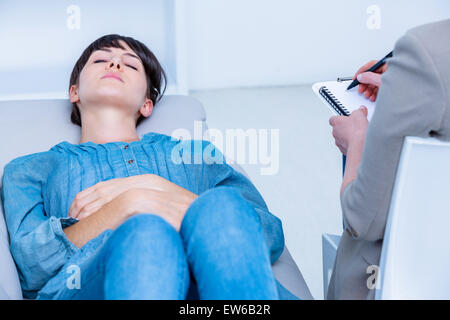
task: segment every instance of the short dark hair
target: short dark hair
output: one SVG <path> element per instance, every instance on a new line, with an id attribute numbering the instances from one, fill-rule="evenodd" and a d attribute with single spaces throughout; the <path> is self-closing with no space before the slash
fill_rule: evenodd
<path id="1" fill-rule="evenodd" d="M 150 49 L 143 43 L 130 37 L 118 35 L 119 34 L 110 34 L 101 37 L 94 41 L 85 49 L 73 68 L 70 78 L 69 90 L 72 85 L 78 84 L 80 74 L 85 65 L 93 52 L 100 49 L 109 48 L 116 48 L 125 49 L 119 41 L 122 40 L 139 56 L 143 64 L 146 76 L 147 84 L 147 91 L 146 96 L 152 101 L 154 106 L 161 99 L 165 91 L 167 83 L 167 77 L 160 63 Z M 81 127 L 81 115 L 78 107 L 76 103 L 72 103 L 71 122 Z M 137 119 L 136 126 L 145 118 L 142 115 Z"/>

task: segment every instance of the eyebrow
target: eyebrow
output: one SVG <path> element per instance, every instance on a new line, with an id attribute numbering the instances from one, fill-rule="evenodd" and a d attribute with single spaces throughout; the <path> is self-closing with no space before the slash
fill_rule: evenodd
<path id="1" fill-rule="evenodd" d="M 122 55 L 126 55 L 134 58 L 140 61 L 140 58 L 137 56 L 131 53 L 127 52 Z M 98 50 L 109 52 L 111 52 L 111 49 L 107 48 L 102 48 Z"/>

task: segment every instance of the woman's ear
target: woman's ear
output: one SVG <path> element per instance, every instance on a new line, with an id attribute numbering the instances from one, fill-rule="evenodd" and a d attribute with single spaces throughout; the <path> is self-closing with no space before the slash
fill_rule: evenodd
<path id="1" fill-rule="evenodd" d="M 145 117 L 149 117 L 151 114 L 153 110 L 153 101 L 147 98 L 146 99 L 144 103 L 141 107 L 139 111 L 140 111 L 141 115 Z"/>
<path id="2" fill-rule="evenodd" d="M 78 94 L 78 89 L 76 85 L 72 85 L 70 88 L 69 92 L 70 102 L 75 103 L 80 102 L 80 100 Z"/>

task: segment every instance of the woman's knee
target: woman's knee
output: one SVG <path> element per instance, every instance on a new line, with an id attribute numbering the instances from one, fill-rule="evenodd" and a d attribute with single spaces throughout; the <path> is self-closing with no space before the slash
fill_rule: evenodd
<path id="1" fill-rule="evenodd" d="M 112 292 L 119 292 L 122 296 L 135 297 L 150 299 L 161 297 L 167 299 L 172 299 L 184 297 L 189 281 L 188 265 L 183 242 L 178 232 L 167 222 L 159 216 L 152 214 L 138 214 L 128 219 L 113 232 L 104 249 L 102 260 L 105 272 L 105 287 Z M 130 292 L 129 288 L 133 288 L 137 292 Z"/>
<path id="2" fill-rule="evenodd" d="M 199 196 L 191 205 L 185 215 L 182 225 L 182 234 L 190 227 L 195 227 L 196 230 L 209 230 L 209 235 L 212 231 L 221 232 L 227 232 L 227 229 L 232 229 L 233 232 L 258 229 L 260 225 L 259 217 L 254 209 L 243 197 L 238 191 L 230 187 L 218 187 L 207 191 Z"/>
<path id="3" fill-rule="evenodd" d="M 194 209 L 203 218 L 211 218 L 213 221 L 217 219 L 217 215 L 219 215 L 223 218 L 231 218 L 235 217 L 240 220 L 247 216 L 254 219 L 256 216 L 256 212 L 238 191 L 231 187 L 219 187 L 208 190 L 197 198 Z"/>
<path id="4" fill-rule="evenodd" d="M 165 220 L 160 216 L 153 214 L 137 214 L 124 221 L 112 234 L 108 242 L 111 245 L 115 247 L 127 247 L 129 252 L 132 247 L 139 247 L 144 248 L 148 246 L 153 246 L 157 243 L 159 247 L 168 247 L 172 246 L 176 247 L 183 246 L 178 232 Z"/>

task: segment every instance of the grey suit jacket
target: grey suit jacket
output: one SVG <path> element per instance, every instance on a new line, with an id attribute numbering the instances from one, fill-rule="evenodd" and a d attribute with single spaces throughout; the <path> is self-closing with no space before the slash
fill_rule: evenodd
<path id="1" fill-rule="evenodd" d="M 411 29 L 397 41 L 394 50 L 394 57 L 388 61 L 388 71 L 383 74 L 382 81 L 377 100 L 377 107 L 367 132 L 361 163 L 358 169 L 357 178 L 346 187 L 341 196 L 341 203 L 345 229 L 339 245 L 333 272 L 328 291 L 327 299 L 374 299 L 375 289 L 369 289 L 371 283 L 369 278 L 373 271 L 367 267 L 379 264 L 383 238 L 391 197 L 402 146 L 405 136 L 433 137 L 450 141 L 450 19 Z"/>

